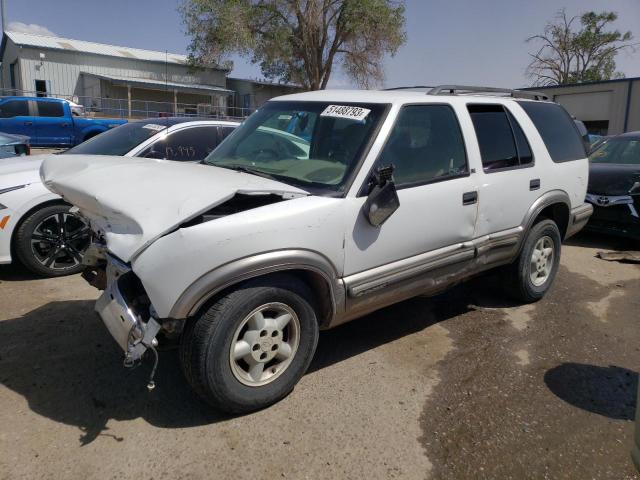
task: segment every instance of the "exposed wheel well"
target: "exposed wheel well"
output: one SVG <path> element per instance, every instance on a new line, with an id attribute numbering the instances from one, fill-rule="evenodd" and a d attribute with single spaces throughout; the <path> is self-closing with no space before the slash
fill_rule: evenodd
<path id="1" fill-rule="evenodd" d="M 241 285 L 258 278 L 263 279 L 271 277 L 279 277 L 286 276 L 291 277 L 305 284 L 312 295 L 313 306 L 317 314 L 319 324 L 321 327 L 327 324 L 333 316 L 334 310 L 330 286 L 326 279 L 319 273 L 312 270 L 300 269 L 289 269 L 255 276 L 245 280 L 241 280 L 228 286 L 211 297 L 198 309 L 198 314 L 207 309 L 214 303 Z"/>
<path id="2" fill-rule="evenodd" d="M 567 231 L 570 215 L 570 209 L 564 202 L 558 202 L 547 206 L 538 214 L 533 223 L 533 225 L 545 219 L 553 220 L 559 228 L 561 234 L 561 238 L 564 239 Z"/>

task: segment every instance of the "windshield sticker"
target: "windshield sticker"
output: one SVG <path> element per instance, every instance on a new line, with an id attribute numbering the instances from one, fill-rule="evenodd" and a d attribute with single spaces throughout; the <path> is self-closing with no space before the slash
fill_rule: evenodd
<path id="1" fill-rule="evenodd" d="M 367 117 L 371 110 L 364 108 L 352 106 L 330 105 L 319 115 L 322 117 L 330 117 L 339 118 L 350 119 L 358 121 L 363 121 Z"/>
<path id="2" fill-rule="evenodd" d="M 160 131 L 166 129 L 164 128 L 168 128 L 166 126 L 154 124 L 147 124 L 142 127 L 143 128 L 148 129 L 156 131 Z"/>

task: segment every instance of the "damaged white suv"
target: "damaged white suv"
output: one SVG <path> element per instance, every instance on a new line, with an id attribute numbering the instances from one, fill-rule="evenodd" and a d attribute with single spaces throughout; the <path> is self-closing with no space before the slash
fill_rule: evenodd
<path id="1" fill-rule="evenodd" d="M 125 353 L 125 364 L 131 365 L 156 346 L 158 333 L 180 338 L 182 367 L 190 384 L 209 403 L 228 412 L 246 412 L 267 406 L 287 395 L 308 368 L 317 346 L 318 332 L 413 296 L 431 294 L 488 269 L 505 265 L 506 285 L 525 303 L 540 299 L 552 283 L 558 267 L 562 240 L 580 230 L 593 210 L 585 201 L 588 167 L 584 146 L 573 121 L 563 108 L 534 93 L 467 87 L 445 86 L 425 91 L 320 91 L 285 96 L 270 101 L 250 117 L 200 165 L 139 158 L 56 156 L 45 161 L 40 172 L 47 187 L 77 207 L 94 231 L 94 243 L 85 257 L 92 266 L 86 278 L 104 291 L 95 308 Z"/>

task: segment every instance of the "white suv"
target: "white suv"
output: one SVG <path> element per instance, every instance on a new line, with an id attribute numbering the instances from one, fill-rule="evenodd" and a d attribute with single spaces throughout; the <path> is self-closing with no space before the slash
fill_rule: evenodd
<path id="1" fill-rule="evenodd" d="M 125 364 L 132 365 L 149 349 L 155 352 L 157 333 L 180 338 L 182 367 L 191 386 L 214 407 L 233 412 L 245 412 L 267 406 L 288 394 L 310 365 L 320 332 L 385 306 L 418 295 L 431 294 L 488 269 L 505 265 L 505 285 L 524 302 L 538 301 L 550 287 L 558 268 L 562 240 L 580 230 L 593 210 L 584 202 L 589 169 L 584 146 L 572 119 L 562 107 L 534 93 L 448 86 L 428 91 L 318 91 L 275 98 L 256 112 L 200 164 L 102 157 L 60 156 L 45 161 L 40 172 L 47 187 L 78 207 L 93 229 L 95 242 L 86 258 L 94 266 L 86 277 L 104 291 L 95 308 L 125 353 Z"/>

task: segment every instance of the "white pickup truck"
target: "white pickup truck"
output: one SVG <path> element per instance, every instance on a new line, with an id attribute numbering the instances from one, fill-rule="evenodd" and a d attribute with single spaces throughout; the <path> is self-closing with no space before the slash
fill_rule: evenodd
<path id="1" fill-rule="evenodd" d="M 191 386 L 214 407 L 233 412 L 246 412 L 270 405 L 288 394 L 307 369 L 314 354 L 320 331 L 416 295 L 434 294 L 469 277 L 498 266 L 505 266 L 505 288 L 525 302 L 538 301 L 550 287 L 558 268 L 562 241 L 585 226 L 593 208 L 584 202 L 589 170 L 584 145 L 571 117 L 560 106 L 535 93 L 472 87 L 444 86 L 427 91 L 318 91 L 275 98 L 259 109 L 199 165 L 140 158 L 60 156 L 45 161 L 40 172 L 47 187 L 77 207 L 94 232 L 94 243 L 85 257 L 92 266 L 86 277 L 104 291 L 95 307 L 131 365 L 156 346 L 158 332 L 180 338 L 182 367 Z"/>

